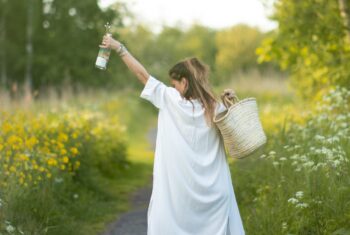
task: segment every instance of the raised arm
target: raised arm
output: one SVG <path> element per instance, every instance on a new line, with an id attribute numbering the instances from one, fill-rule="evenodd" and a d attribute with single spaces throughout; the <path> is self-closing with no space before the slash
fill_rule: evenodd
<path id="1" fill-rule="evenodd" d="M 118 53 L 121 53 L 121 57 L 124 62 L 133 74 L 135 74 L 140 81 L 145 85 L 150 75 L 149 75 L 147 71 L 141 63 L 132 56 L 130 52 L 127 51 L 125 47 L 120 47 L 122 46 L 120 42 L 116 40 L 111 36 L 104 36 L 103 38 L 102 45 L 100 45 L 100 47 L 105 48 L 110 48 Z"/>

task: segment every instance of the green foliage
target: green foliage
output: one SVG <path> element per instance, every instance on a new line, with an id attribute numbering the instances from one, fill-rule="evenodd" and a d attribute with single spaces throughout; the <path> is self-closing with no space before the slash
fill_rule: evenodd
<path id="1" fill-rule="evenodd" d="M 39 184 L 24 187 L 13 176 L 6 186 L 0 186 L 0 234 L 48 234 L 52 235 L 71 234 L 100 234 L 105 228 L 105 223 L 114 220 L 119 213 L 124 212 L 128 209 L 130 193 L 149 182 L 152 171 L 152 151 L 147 151 L 144 146 L 148 146 L 144 134 L 147 127 L 150 113 L 149 106 L 143 105 L 136 95 L 133 99 L 123 94 L 116 96 L 112 94 L 103 94 L 103 98 L 95 93 L 93 97 L 83 96 L 80 100 L 69 101 L 69 105 L 65 104 L 57 106 L 51 103 L 35 104 L 30 111 L 41 117 L 38 127 L 42 137 L 46 132 L 50 132 L 48 140 L 52 141 L 61 133 L 66 133 L 68 138 L 63 138 L 71 144 L 79 144 L 79 153 L 68 161 L 79 160 L 80 166 L 73 174 L 60 170 L 53 172 L 50 178 L 45 177 Z M 33 127 L 24 124 L 34 118 L 26 113 L 24 121 L 16 111 L 11 110 L 11 115 L 19 118 L 20 122 L 11 122 L 14 131 L 20 132 L 22 125 L 26 133 L 31 131 Z M 130 145 L 124 124 L 133 125 L 137 117 L 138 124 L 133 128 L 129 128 L 134 130 L 132 137 L 138 140 Z M 3 146 L 4 137 L 0 136 L 0 160 L 3 164 Z M 133 148 L 133 158 L 144 160 L 141 162 L 136 162 L 129 157 L 128 148 Z M 8 119 L 7 112 L 1 112 L 3 119 Z M 38 145 L 44 145 L 40 136 L 35 135 L 39 139 Z M 2 178 L 4 171 L 0 170 L 0 182 Z M 0 124 L 0 134 L 5 133 Z M 48 146 L 58 149 L 51 142 Z M 19 174 L 25 172 L 18 169 Z M 141 111 L 143 116 L 138 115 Z M 119 120 L 124 120 L 123 124 Z M 26 174 L 26 179 L 30 177 Z"/>
<path id="2" fill-rule="evenodd" d="M 109 90 L 130 87 L 141 87 L 139 82 L 115 52 L 112 52 L 108 65 L 108 69 L 103 71 L 96 69 L 94 65 L 104 31 L 104 24 L 108 21 L 112 23 L 112 33 L 115 38 L 123 42 L 129 50 L 145 67 L 152 74 L 163 80 L 168 77 L 167 72 L 176 62 L 187 57 L 196 56 L 210 66 L 212 73 L 212 84 L 217 85 L 230 79 L 233 73 L 250 69 L 267 67 L 267 65 L 257 65 L 254 50 L 264 36 L 258 29 L 243 25 L 236 26 L 228 29 L 217 30 L 198 24 L 194 24 L 186 30 L 178 27 L 165 26 L 159 34 L 153 33 L 150 27 L 142 24 L 136 24 L 126 27 L 122 24 L 127 17 L 133 19 L 124 3 L 117 3 L 104 10 L 100 9 L 96 0 L 89 0 L 78 2 L 70 0 L 34 0 L 28 1 L 13 0 L 9 1 L 1 1 L 0 25 L 5 22 L 5 27 L 0 35 L 0 47 L 4 49 L 0 54 L 1 81 L 6 79 L 6 86 L 8 90 L 16 82 L 21 89 L 27 69 L 27 53 L 26 48 L 28 40 L 26 33 L 29 25 L 27 8 L 27 4 L 32 4 L 34 14 L 32 26 L 33 30 L 32 42 L 33 46 L 33 63 L 31 69 L 34 90 L 38 92 L 39 96 L 45 97 L 51 87 L 56 88 L 59 96 L 63 95 L 63 89 L 70 85 L 74 93 L 85 87 L 101 87 Z"/>
<path id="3" fill-rule="evenodd" d="M 350 87 L 350 44 L 345 38 L 345 28 L 340 13 L 338 1 L 316 0 L 295 1 L 289 0 L 278 0 L 275 5 L 275 13 L 272 18 L 278 22 L 279 28 L 269 38 L 265 39 L 260 48 L 256 49 L 259 56 L 259 62 L 276 61 L 283 70 L 288 70 L 291 74 L 291 84 L 298 92 L 300 96 L 306 99 L 331 86 L 339 85 L 346 87 Z"/>
<path id="4" fill-rule="evenodd" d="M 260 43 L 263 37 L 263 35 L 258 29 L 250 27 L 246 25 L 238 25 L 218 32 L 216 36 L 216 43 L 218 51 L 216 55 L 216 61 L 217 69 L 221 71 L 225 75 L 229 76 L 236 72 L 240 70 L 245 71 L 254 67 L 257 67 L 256 61 L 257 57 L 255 54 L 255 49 Z"/>
<path id="5" fill-rule="evenodd" d="M 62 1 L 56 0 L 50 0 L 44 1 L 32 0 L 34 13 L 33 26 L 33 64 L 32 68 L 33 82 L 33 88 L 45 93 L 47 86 L 56 86 L 61 85 L 65 82 L 70 82 L 74 84 L 97 85 L 101 86 L 113 81 L 113 75 L 118 67 L 116 63 L 122 64 L 117 60 L 112 61 L 110 68 L 107 72 L 103 73 L 97 70 L 94 66 L 101 40 L 104 33 L 104 24 L 108 21 L 112 23 L 115 27 L 121 26 L 121 16 L 117 11 L 109 9 L 105 11 L 102 11 L 95 0 L 77 1 L 66 0 Z M 26 65 L 26 28 L 28 27 L 27 12 L 27 4 L 31 4 L 31 1 L 12 0 L 1 2 L 6 10 L 3 12 L 6 23 L 5 31 L 5 40 L 1 46 L 2 50 L 5 50 L 6 58 L 0 63 L 5 63 L 6 67 L 8 82 L 8 87 L 14 82 L 23 82 Z"/>
<path id="6" fill-rule="evenodd" d="M 350 129 L 349 125 L 350 119 L 350 90 L 338 87 L 325 95 L 321 101 L 315 104 L 314 110 L 306 117 L 305 124 L 300 124 L 287 120 L 278 133 L 270 136 L 268 140 L 268 148 L 265 153 L 258 158 L 252 158 L 245 161 L 239 161 L 232 165 L 232 177 L 240 209 L 247 234 L 258 234 L 262 235 L 273 234 L 341 234 L 349 231 L 350 209 L 350 151 Z"/>

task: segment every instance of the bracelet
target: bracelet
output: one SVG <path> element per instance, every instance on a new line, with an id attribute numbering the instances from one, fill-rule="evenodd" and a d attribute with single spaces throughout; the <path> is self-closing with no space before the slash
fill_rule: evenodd
<path id="1" fill-rule="evenodd" d="M 126 48 L 123 44 L 120 43 L 120 45 L 118 49 L 115 51 L 119 54 L 118 55 L 122 57 L 123 56 L 128 52 Z"/>

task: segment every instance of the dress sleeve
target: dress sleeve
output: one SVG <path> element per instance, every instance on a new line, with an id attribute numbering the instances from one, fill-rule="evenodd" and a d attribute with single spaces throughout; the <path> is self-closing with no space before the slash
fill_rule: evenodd
<path id="1" fill-rule="evenodd" d="M 179 99 L 180 95 L 176 89 L 172 87 L 167 86 L 162 82 L 150 75 L 140 95 L 140 97 L 145 99 L 151 102 L 153 105 L 159 109 L 163 109 L 165 107 L 167 100 L 172 99 Z"/>

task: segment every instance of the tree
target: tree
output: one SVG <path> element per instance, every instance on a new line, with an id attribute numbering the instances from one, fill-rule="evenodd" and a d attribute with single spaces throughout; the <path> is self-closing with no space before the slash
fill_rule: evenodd
<path id="1" fill-rule="evenodd" d="M 240 71 L 246 71 L 254 67 L 258 67 L 256 62 L 257 58 L 255 54 L 255 50 L 261 42 L 263 35 L 258 29 L 245 25 L 241 24 L 219 31 L 216 36 L 216 44 L 217 50 L 216 61 L 217 69 L 221 71 L 229 80 L 233 73 Z"/>
<path id="2" fill-rule="evenodd" d="M 5 87 L 6 85 L 7 80 L 6 61 L 6 24 L 7 4 L 7 0 L 1 0 L 1 10 L 0 29 L 0 48 L 2 48 L 0 51 L 0 64 L 1 62 L 0 69 L 1 69 L 0 80 L 1 85 Z"/>
<path id="3" fill-rule="evenodd" d="M 299 1 L 287 0 L 280 0 L 275 3 L 274 8 L 275 12 L 272 18 L 278 22 L 279 28 L 275 31 L 273 35 L 265 40 L 257 51 L 259 55 L 259 62 L 276 61 L 282 69 L 290 72 L 291 76 L 291 84 L 302 98 L 306 99 L 319 96 L 323 92 L 332 87 L 337 85 L 350 87 L 350 47 L 349 43 L 343 43 L 347 33 L 346 27 L 344 27 L 347 16 L 341 17 L 340 12 L 345 11 L 345 7 L 339 7 L 339 3 L 344 1 L 310 0 Z"/>

